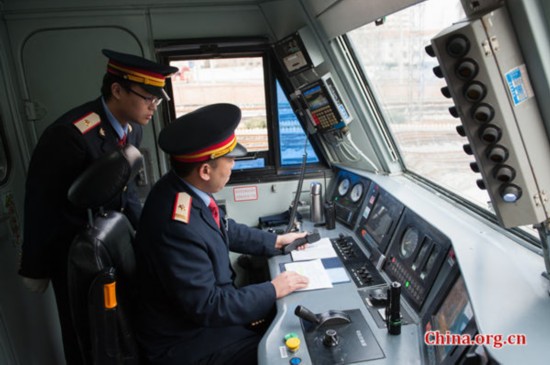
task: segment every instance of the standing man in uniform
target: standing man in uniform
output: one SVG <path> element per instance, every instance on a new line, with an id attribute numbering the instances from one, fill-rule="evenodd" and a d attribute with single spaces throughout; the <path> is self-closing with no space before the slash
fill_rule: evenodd
<path id="1" fill-rule="evenodd" d="M 109 59 L 101 90 L 101 97 L 70 110 L 46 129 L 40 138 L 31 158 L 27 179 L 24 215 L 24 238 L 21 264 L 19 272 L 30 291 L 45 292 L 50 279 L 55 293 L 62 333 L 66 360 L 69 365 L 83 363 L 79 350 L 71 318 L 67 284 L 67 264 L 69 247 L 75 235 L 85 228 L 87 221 L 86 211 L 72 205 L 67 198 L 68 189 L 75 179 L 95 160 L 101 156 L 129 143 L 139 148 L 142 138 L 142 127 L 149 122 L 160 103 L 168 97 L 163 88 L 167 77 L 177 72 L 177 68 L 156 63 L 140 57 L 103 49 L 103 54 Z M 135 227 L 141 213 L 141 205 L 137 195 L 135 183 L 131 183 L 127 190 L 105 208 L 124 212 Z"/>
<path id="2" fill-rule="evenodd" d="M 234 132 L 241 118 L 240 108 L 230 104 L 214 104 L 198 109 L 179 118 L 165 128 L 159 136 L 159 146 L 170 155 L 173 169 L 161 178 L 152 189 L 146 201 L 136 238 L 136 248 L 140 298 L 138 302 L 137 336 L 151 364 L 205 364 L 257 364 L 257 347 L 262 335 L 255 325 L 270 315 L 277 299 L 307 286 L 307 278 L 294 272 L 283 272 L 271 281 L 236 288 L 228 251 L 267 256 L 282 254 L 280 249 L 306 233 L 291 233 L 279 236 L 237 223 L 218 210 L 212 195 L 224 188 L 230 177 L 235 157 L 246 155 L 246 149 L 237 142 Z"/>

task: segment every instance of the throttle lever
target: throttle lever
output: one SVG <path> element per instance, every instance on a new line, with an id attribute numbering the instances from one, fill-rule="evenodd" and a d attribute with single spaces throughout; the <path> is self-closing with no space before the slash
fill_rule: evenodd
<path id="1" fill-rule="evenodd" d="M 342 311 L 331 310 L 318 314 L 314 313 L 302 305 L 298 305 L 295 310 L 295 315 L 318 326 L 326 324 L 330 325 L 351 323 L 351 320 L 348 314 Z"/>

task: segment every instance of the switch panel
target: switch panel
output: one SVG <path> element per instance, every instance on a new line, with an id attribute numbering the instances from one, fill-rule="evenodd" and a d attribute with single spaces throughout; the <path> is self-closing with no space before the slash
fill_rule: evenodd
<path id="1" fill-rule="evenodd" d="M 547 166 L 550 153 L 550 146 L 534 93 L 531 88 L 527 70 L 506 9 L 502 7 L 476 19 L 471 19 L 457 23 L 438 34 L 425 49 L 429 55 L 437 57 L 439 64 L 434 70 L 436 76 L 445 78 L 447 86 L 442 89 L 443 96 L 451 97 L 455 105 L 448 108 L 452 115 L 460 118 L 462 125 L 457 127 L 457 132 L 468 139 L 463 148 L 476 159 L 470 165 L 473 171 L 481 174 L 477 186 L 488 191 L 495 212 L 501 224 L 506 228 L 543 222 L 548 218 L 549 207 L 547 197 L 550 187 L 550 170 Z"/>

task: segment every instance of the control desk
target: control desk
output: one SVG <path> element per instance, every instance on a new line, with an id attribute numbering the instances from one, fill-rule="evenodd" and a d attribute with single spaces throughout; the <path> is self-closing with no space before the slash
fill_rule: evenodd
<path id="1" fill-rule="evenodd" d="M 422 363 L 418 319 L 403 325 L 399 335 L 391 335 L 385 326 L 380 328 L 381 315 L 376 309 L 373 315 L 365 299 L 369 289 L 359 289 L 348 270 L 349 281 L 333 284 L 332 288 L 295 292 L 277 301 L 277 314 L 271 326 L 259 345 L 259 364 L 273 365 L 286 364 L 322 364 L 319 359 L 313 359 L 316 355 L 312 351 L 320 352 L 326 347 L 330 353 L 343 359 L 354 354 L 342 354 L 338 347 L 345 347 L 346 343 L 354 347 L 366 348 L 365 361 L 352 361 L 358 364 L 366 363 L 371 364 L 407 364 Z M 320 330 L 310 341 L 302 325 L 302 321 L 295 313 L 297 306 L 302 306 L 317 314 L 322 314 L 328 311 L 342 311 L 352 315 L 351 321 L 355 326 L 350 333 L 339 334 L 340 329 L 350 325 L 337 323 L 319 326 Z M 272 278 L 281 272 L 281 264 L 292 262 L 291 254 L 273 257 L 269 260 L 270 272 Z M 341 233 L 345 237 L 353 237 L 353 233 L 338 223 L 335 230 L 318 229 L 321 236 L 337 240 Z M 336 330 L 339 343 L 332 347 L 323 345 L 323 339 L 327 337 L 326 330 L 332 328 Z M 297 351 L 291 352 L 284 343 L 291 336 L 296 336 L 301 342 Z M 310 222 L 303 221 L 303 230 L 312 232 L 314 228 Z M 332 359 L 325 354 L 326 364 L 348 363 Z M 386 289 L 387 285 L 383 283 L 370 288 Z M 404 310 L 411 312 L 406 303 L 401 301 Z"/>
<path id="2" fill-rule="evenodd" d="M 326 274 L 325 287 L 295 292 L 277 301 L 277 315 L 259 347 L 260 364 L 305 364 L 326 365 L 351 363 L 388 364 L 452 363 L 462 356 L 465 348 L 439 351 L 424 345 L 424 334 L 427 329 L 473 334 L 477 331 L 466 290 L 459 291 L 454 297 L 459 298 L 460 307 L 440 309 L 442 299 L 448 295 L 448 288 L 453 286 L 459 274 L 450 239 L 371 179 L 340 169 L 327 192 L 326 197 L 333 203 L 336 224 L 335 229 L 320 228 L 319 235 L 322 239 L 312 245 L 322 246 L 320 261 L 315 263 L 319 269 L 310 275 L 316 279 Z M 293 254 L 272 257 L 269 261 L 270 275 L 275 278 L 293 260 Z M 293 263 L 291 269 L 307 270 L 308 264 L 301 260 L 317 258 L 315 248 L 310 248 L 315 254 L 308 254 L 308 249 L 296 255 L 298 263 Z M 303 230 L 311 232 L 317 227 L 306 219 L 302 223 Z"/>

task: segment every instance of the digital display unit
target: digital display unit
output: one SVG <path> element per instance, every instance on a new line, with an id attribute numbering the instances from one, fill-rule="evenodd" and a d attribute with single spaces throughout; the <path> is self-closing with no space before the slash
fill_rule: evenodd
<path id="1" fill-rule="evenodd" d="M 300 88 L 300 93 L 302 94 L 305 105 L 311 117 L 311 121 L 316 128 L 320 130 L 325 130 L 342 128 L 352 119 L 336 89 L 333 81 L 328 73 L 319 80 L 304 87 Z"/>
<path id="2" fill-rule="evenodd" d="M 460 274 L 449 291 L 439 305 L 434 307 L 436 309 L 430 313 L 428 318 L 424 325 L 426 340 L 426 349 L 428 353 L 428 359 L 430 364 L 453 364 L 460 355 L 456 350 L 458 346 L 450 345 L 430 345 L 435 339 L 436 333 L 443 335 L 447 333 L 461 335 L 463 334 L 474 335 L 477 331 L 475 323 L 473 310 L 469 300 L 463 277 Z"/>
<path id="3" fill-rule="evenodd" d="M 377 248 L 379 254 L 385 254 L 386 251 L 404 208 L 403 204 L 401 203 L 391 195 L 382 189 L 377 184 L 372 183 L 367 196 L 368 201 L 365 206 L 356 231 L 357 236 L 365 243 L 372 247 Z"/>

